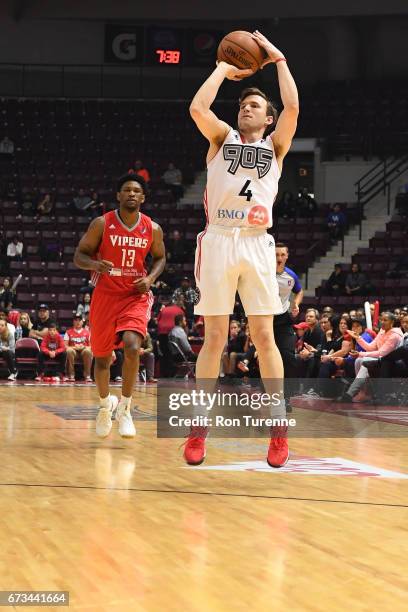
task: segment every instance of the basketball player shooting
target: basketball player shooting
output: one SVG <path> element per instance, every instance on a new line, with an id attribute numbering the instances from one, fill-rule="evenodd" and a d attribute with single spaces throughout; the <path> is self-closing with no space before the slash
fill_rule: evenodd
<path id="1" fill-rule="evenodd" d="M 267 56 L 262 66 L 272 63 L 276 66 L 283 109 L 279 116 L 266 94 L 256 88 L 245 89 L 240 95 L 237 130 L 215 116 L 211 106 L 224 79 L 240 80 L 252 74 L 251 70 L 242 70 L 221 60 L 193 98 L 190 108 L 190 113 L 199 130 L 210 141 L 207 156 L 207 185 L 204 197 L 207 227 L 197 238 L 195 269 L 196 282 L 200 297 L 194 313 L 205 316 L 205 340 L 197 361 L 197 380 L 217 379 L 222 351 L 227 339 L 229 316 L 233 311 L 235 292 L 239 292 L 249 323 L 252 338 L 258 352 L 260 371 L 266 387 L 283 379 L 282 359 L 275 345 L 273 329 L 273 315 L 283 312 L 276 277 L 275 247 L 273 237 L 265 232 L 272 224 L 272 206 L 277 194 L 283 160 L 289 149 L 296 130 L 299 106 L 297 89 L 283 53 L 259 32 L 255 31 L 252 36 Z M 289 454 L 286 429 L 277 428 L 272 431 L 267 460 L 272 467 L 281 467 L 287 462 Z M 184 456 L 188 464 L 198 464 L 204 460 L 207 429 L 193 427 L 184 449 Z"/>
<path id="2" fill-rule="evenodd" d="M 118 180 L 117 197 L 119 208 L 93 220 L 79 243 L 73 261 L 79 268 L 92 271 L 92 280 L 95 286 L 92 297 L 90 315 L 91 347 L 95 360 L 95 379 L 100 399 L 100 408 L 96 421 L 96 434 L 103 439 L 108 436 L 112 427 L 112 416 L 115 411 L 120 435 L 125 438 L 133 438 L 136 432 L 130 411 L 133 390 L 139 370 L 139 350 L 147 331 L 153 300 L 150 288 L 165 267 L 165 251 L 162 228 L 139 210 L 145 199 L 145 180 L 138 175 L 129 174 Z M 122 392 L 121 399 L 109 393 L 110 368 L 113 349 L 123 342 L 124 354 Z M 151 271 L 147 274 L 144 262 L 149 252 L 153 258 Z"/>

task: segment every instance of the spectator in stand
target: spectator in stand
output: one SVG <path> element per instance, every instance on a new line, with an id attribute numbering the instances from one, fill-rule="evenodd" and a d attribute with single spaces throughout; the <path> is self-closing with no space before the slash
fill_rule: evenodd
<path id="1" fill-rule="evenodd" d="M 176 201 L 183 197 L 184 193 L 184 189 L 182 185 L 182 175 L 181 170 L 177 168 L 173 162 L 170 162 L 167 169 L 162 176 L 163 181 L 170 189 Z"/>
<path id="2" fill-rule="evenodd" d="M 85 382 L 92 382 L 91 373 L 91 368 L 93 355 L 90 346 L 90 331 L 83 328 L 83 319 L 81 315 L 75 315 L 73 318 L 73 327 L 67 330 L 64 336 L 64 340 L 66 348 L 66 360 L 68 380 L 71 382 L 75 382 L 75 362 L 78 357 L 82 360 L 84 373 L 84 378 Z"/>
<path id="3" fill-rule="evenodd" d="M 315 388 L 318 394 L 326 397 L 332 395 L 333 397 L 337 394 L 333 392 L 333 388 L 328 381 L 335 373 L 338 369 L 338 359 L 344 359 L 349 353 L 353 346 L 353 341 L 349 333 L 349 321 L 343 318 L 338 321 L 335 317 L 327 318 L 331 327 L 331 332 L 329 336 L 326 330 L 326 342 L 322 343 L 322 348 L 318 357 L 320 361 L 318 365 L 318 383 Z"/>
<path id="4" fill-rule="evenodd" d="M 93 200 L 89 195 L 84 188 L 79 188 L 77 195 L 73 199 L 73 209 L 75 213 L 79 213 L 81 214 L 85 213 L 89 209 L 92 204 Z"/>
<path id="5" fill-rule="evenodd" d="M 0 307 L 6 310 L 9 310 L 13 308 L 16 301 L 16 294 L 15 290 L 11 291 L 12 283 L 10 277 L 5 277 L 3 281 L 3 285 L 0 289 Z"/>
<path id="6" fill-rule="evenodd" d="M 381 316 L 381 327 L 380 331 L 376 337 L 371 343 L 367 343 L 359 334 L 349 331 L 352 338 L 357 341 L 360 346 L 362 346 L 365 352 L 361 352 L 356 350 L 350 351 L 351 355 L 356 357 L 355 366 L 356 378 L 350 386 L 338 400 L 343 402 L 360 401 L 365 401 L 368 399 L 367 394 L 362 390 L 369 377 L 369 365 L 388 355 L 400 346 L 403 339 L 403 333 L 400 327 L 393 327 L 397 320 L 394 314 L 390 312 L 383 312 Z"/>
<path id="7" fill-rule="evenodd" d="M 76 316 L 81 316 L 79 317 L 84 318 L 87 314 L 88 316 L 90 311 L 91 297 L 91 293 L 84 293 L 84 294 L 80 296 L 80 300 L 76 307 Z M 83 300 L 81 300 L 81 297 L 83 297 Z"/>
<path id="8" fill-rule="evenodd" d="M 26 338 L 30 337 L 30 332 L 33 326 L 28 312 L 21 312 L 20 315 L 19 323 L 21 330 L 21 336 L 22 338 Z"/>
<path id="9" fill-rule="evenodd" d="M 43 215 L 49 215 L 51 212 L 54 206 L 54 198 L 50 193 L 46 193 L 40 200 L 37 206 L 37 214 L 42 216 Z"/>
<path id="10" fill-rule="evenodd" d="M 157 319 L 157 332 L 160 351 L 160 377 L 166 377 L 171 376 L 172 370 L 172 360 L 168 344 L 168 335 L 175 325 L 175 316 L 180 315 L 186 316 L 184 310 L 172 302 L 168 305 L 163 307 L 158 314 Z"/>
<path id="11" fill-rule="evenodd" d="M 42 261 L 62 261 L 63 257 L 64 248 L 62 243 L 57 233 L 55 233 L 53 238 L 41 239 L 39 249 L 39 253 Z"/>
<path id="12" fill-rule="evenodd" d="M 309 329 L 305 331 L 303 339 L 303 346 L 302 350 L 298 352 L 298 367 L 299 377 L 307 378 L 311 377 L 315 369 L 314 354 L 307 346 L 310 346 L 319 351 L 324 340 L 324 333 L 319 324 L 319 320 L 320 316 L 318 310 L 310 307 L 306 312 L 305 317 L 305 321 L 308 325 Z"/>
<path id="13" fill-rule="evenodd" d="M 334 270 L 331 274 L 325 285 L 325 294 L 332 296 L 341 296 L 345 294 L 346 275 L 342 268 L 342 264 L 337 262 L 334 266 Z"/>
<path id="14" fill-rule="evenodd" d="M 187 255 L 187 242 L 183 239 L 179 230 L 174 230 L 170 238 L 167 242 L 167 260 L 173 263 L 185 263 Z"/>
<path id="15" fill-rule="evenodd" d="M 309 326 L 305 321 L 300 323 L 293 325 L 297 338 L 295 342 L 295 353 L 297 359 L 298 355 L 302 350 L 304 346 L 304 335 L 307 330 L 309 330 Z"/>
<path id="16" fill-rule="evenodd" d="M 58 331 L 56 323 L 50 321 L 47 332 L 43 338 L 40 347 L 38 371 L 38 375 L 35 380 L 38 381 L 42 380 L 45 368 L 45 362 L 49 360 L 55 360 L 56 371 L 62 383 L 65 379 L 66 349 L 64 341 Z"/>
<path id="17" fill-rule="evenodd" d="M 317 204 L 313 196 L 308 193 L 308 188 L 304 187 L 299 193 L 296 203 L 296 206 L 299 212 L 299 216 L 307 218 L 314 218 L 317 211 Z"/>
<path id="18" fill-rule="evenodd" d="M 8 380 L 14 381 L 17 375 L 15 365 L 15 339 L 14 335 L 10 330 L 7 323 L 4 319 L 0 319 L 0 355 L 6 362 L 9 373 Z"/>
<path id="19" fill-rule="evenodd" d="M 357 295 L 360 296 L 367 296 L 370 292 L 371 288 L 368 280 L 365 274 L 361 272 L 360 265 L 357 263 L 353 263 L 351 268 L 351 272 L 347 275 L 345 289 L 346 287 L 346 293 L 351 296 Z"/>
<path id="20" fill-rule="evenodd" d="M 9 330 L 13 335 L 15 338 L 15 333 L 16 329 L 15 325 L 9 321 L 8 316 L 8 311 L 4 310 L 0 310 L 0 320 L 4 320 L 6 323 Z"/>
<path id="21" fill-rule="evenodd" d="M 15 147 L 14 142 L 6 135 L 0 142 L 0 156 L 3 157 L 10 157 L 14 155 Z"/>
<path id="22" fill-rule="evenodd" d="M 151 383 L 156 383 L 158 379 L 154 378 L 155 363 L 155 359 L 152 340 L 150 335 L 151 334 L 147 333 L 144 339 L 141 347 L 139 351 L 140 355 L 140 363 L 143 364 L 146 370 L 146 382 Z"/>
<path id="23" fill-rule="evenodd" d="M 345 229 L 347 224 L 347 220 L 345 214 L 343 213 L 339 204 L 334 204 L 333 208 L 327 217 L 327 225 L 329 232 L 330 239 L 334 242 L 341 239 L 344 234 Z"/>
<path id="24" fill-rule="evenodd" d="M 128 169 L 128 174 L 136 174 L 142 177 L 145 181 L 147 185 L 150 181 L 150 174 L 148 170 L 144 166 L 143 162 L 140 160 L 135 160 L 133 168 Z"/>
<path id="25" fill-rule="evenodd" d="M 195 289 L 191 287 L 191 280 L 186 276 L 182 278 L 180 287 L 176 288 L 173 293 L 172 297 L 172 301 L 176 303 L 182 297 L 185 311 L 189 327 L 191 327 L 193 323 L 194 317 L 194 306 L 196 299 L 197 295 Z"/>
<path id="26" fill-rule="evenodd" d="M 259 379 L 260 375 L 258 355 L 256 348 L 252 341 L 249 330 L 248 328 L 247 340 L 245 348 L 246 348 L 246 352 L 238 355 L 238 362 L 236 367 L 238 372 L 242 373 L 243 376 L 247 376 L 251 379 Z"/>
<path id="27" fill-rule="evenodd" d="M 21 261 L 24 247 L 23 242 L 19 238 L 19 237 L 15 235 L 10 242 L 7 247 L 7 255 L 9 262 L 14 261 Z"/>
<path id="28" fill-rule="evenodd" d="M 241 324 L 232 318 L 229 325 L 229 334 L 228 341 L 222 356 L 222 372 L 226 378 L 233 378 L 236 374 L 236 366 L 239 359 L 239 355 L 247 352 L 248 348 L 247 340 L 248 338 L 247 334 L 241 330 Z"/>
<path id="29" fill-rule="evenodd" d="M 92 218 L 95 218 L 104 214 L 104 211 L 106 207 L 106 204 L 96 190 L 93 190 L 91 194 L 92 203 L 91 204 L 89 208 L 91 215 Z"/>
<path id="30" fill-rule="evenodd" d="M 351 319 L 351 331 L 364 339 L 367 343 L 371 343 L 375 336 L 375 333 L 370 330 L 365 330 L 365 321 L 362 319 Z M 355 374 L 355 356 L 348 354 L 348 356 L 335 358 L 335 363 L 338 368 L 344 368 L 345 374 L 347 378 L 354 378 Z M 359 352 L 364 352 L 363 347 L 356 341 L 353 350 Z"/>
<path id="31" fill-rule="evenodd" d="M 393 375 L 397 377 L 400 373 L 396 369 L 397 364 L 404 365 L 405 369 L 405 376 L 407 376 L 408 366 L 408 314 L 405 314 L 401 321 L 401 327 L 403 334 L 402 343 L 399 347 L 380 359 L 379 366 L 379 375 L 380 379 L 389 378 Z"/>
<path id="32" fill-rule="evenodd" d="M 169 334 L 169 341 L 174 342 L 181 350 L 186 358 L 190 361 L 196 361 L 197 355 L 193 351 L 189 342 L 187 333 L 188 329 L 187 322 L 185 315 L 179 314 L 175 316 L 175 324 Z M 178 362 L 182 362 L 183 360 L 182 356 L 177 354 L 176 352 L 172 353 L 173 357 L 173 361 Z"/>
<path id="33" fill-rule="evenodd" d="M 50 313 L 48 305 L 44 303 L 41 303 L 38 308 L 36 321 L 34 322 L 30 331 L 29 337 L 36 339 L 41 342 L 43 338 L 47 335 L 49 326 L 55 323 L 50 317 Z"/>
<path id="34" fill-rule="evenodd" d="M 196 319 L 194 322 L 192 330 L 192 335 L 198 338 L 204 338 L 205 332 L 205 324 L 204 317 L 200 315 L 196 315 Z"/>
<path id="35" fill-rule="evenodd" d="M 280 199 L 277 204 L 276 209 L 276 213 L 279 218 L 290 219 L 294 219 L 296 215 L 296 203 L 294 199 L 293 195 L 291 191 L 285 191 Z"/>

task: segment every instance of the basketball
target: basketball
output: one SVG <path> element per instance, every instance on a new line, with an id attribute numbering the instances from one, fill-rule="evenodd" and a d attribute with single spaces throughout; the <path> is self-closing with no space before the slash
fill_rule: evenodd
<path id="1" fill-rule="evenodd" d="M 266 57 L 266 53 L 252 37 L 251 33 L 246 31 L 233 31 L 226 35 L 221 41 L 218 47 L 217 54 L 218 61 L 224 61 L 241 69 L 250 69 L 254 73 L 258 71 Z"/>

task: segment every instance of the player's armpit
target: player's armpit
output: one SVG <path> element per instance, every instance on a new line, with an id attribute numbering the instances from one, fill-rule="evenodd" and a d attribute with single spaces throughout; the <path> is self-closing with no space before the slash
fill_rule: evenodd
<path id="1" fill-rule="evenodd" d="M 98 249 L 103 236 L 105 221 L 103 217 L 98 217 L 90 223 L 87 231 L 81 239 L 76 249 L 74 256 L 74 262 L 77 267 L 84 269 L 88 269 L 89 259 L 94 256 Z"/>
<path id="2" fill-rule="evenodd" d="M 191 104 L 190 109 L 190 114 L 203 136 L 211 143 L 221 146 L 231 128 L 227 123 L 219 119 L 211 109 L 202 108 L 198 105 Z"/>

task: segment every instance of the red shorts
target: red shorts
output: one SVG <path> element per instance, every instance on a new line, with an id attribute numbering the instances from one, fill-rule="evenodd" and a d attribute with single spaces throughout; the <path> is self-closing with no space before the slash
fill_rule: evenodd
<path id="1" fill-rule="evenodd" d="M 107 356 L 120 344 L 121 340 L 119 333 L 125 331 L 134 331 L 145 337 L 147 332 L 147 326 L 151 316 L 151 311 L 154 299 L 151 292 L 140 295 L 120 296 L 120 294 L 110 294 L 99 291 L 96 286 L 92 296 L 90 312 L 90 339 L 93 356 L 100 357 Z"/>

